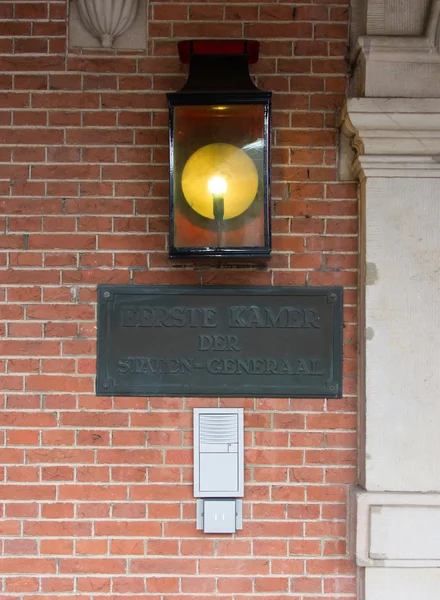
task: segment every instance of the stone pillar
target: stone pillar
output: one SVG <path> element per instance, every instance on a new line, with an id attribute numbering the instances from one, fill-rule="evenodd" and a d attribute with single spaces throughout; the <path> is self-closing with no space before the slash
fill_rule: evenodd
<path id="1" fill-rule="evenodd" d="M 361 344 L 364 366 L 360 431 L 360 481 L 363 488 L 358 490 L 353 500 L 353 509 L 357 516 L 356 535 L 357 564 L 364 569 L 362 586 L 365 600 L 432 600 L 440 591 L 440 565 L 440 323 L 440 102 L 435 99 L 383 99 L 357 98 L 348 101 L 344 130 L 350 130 L 360 154 L 355 163 L 361 184 L 361 222 L 362 258 L 361 279 L 363 283 Z"/>
<path id="2" fill-rule="evenodd" d="M 440 215 L 440 60 L 437 31 L 440 2 L 433 1 L 425 19 L 424 34 L 390 35 L 367 35 L 359 38 L 355 60 L 357 76 L 352 84 L 359 97 L 348 99 L 343 117 L 343 132 L 350 137 L 357 156 L 354 165 L 360 181 L 361 223 L 361 357 L 362 367 L 360 421 L 360 486 L 353 495 L 351 519 L 354 551 L 360 571 L 359 600 L 432 600 L 440 595 Z M 366 27 L 380 28 L 378 6 L 384 3 L 370 2 L 376 12 L 367 11 Z M 394 3 L 385 3 L 382 16 L 386 27 L 387 9 Z M 419 24 L 422 19 L 412 3 L 411 7 Z M 427 2 L 419 2 L 420 10 L 427 8 Z"/>

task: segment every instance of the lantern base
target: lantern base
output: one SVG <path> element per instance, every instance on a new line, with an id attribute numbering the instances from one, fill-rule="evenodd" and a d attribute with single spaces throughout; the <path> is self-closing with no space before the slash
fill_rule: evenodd
<path id="1" fill-rule="evenodd" d="M 271 248 L 238 248 L 230 247 L 226 248 L 204 247 L 198 247 L 190 248 L 172 247 L 169 251 L 169 259 L 210 258 L 222 258 L 270 258 Z"/>

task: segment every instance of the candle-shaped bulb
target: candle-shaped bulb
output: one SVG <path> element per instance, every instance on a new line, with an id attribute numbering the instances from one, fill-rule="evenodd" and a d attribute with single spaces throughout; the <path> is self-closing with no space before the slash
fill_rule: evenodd
<path id="1" fill-rule="evenodd" d="M 226 193 L 227 189 L 227 184 L 226 180 L 222 177 L 218 176 L 215 176 L 208 180 L 208 188 L 210 193 L 214 196 L 222 196 Z"/>

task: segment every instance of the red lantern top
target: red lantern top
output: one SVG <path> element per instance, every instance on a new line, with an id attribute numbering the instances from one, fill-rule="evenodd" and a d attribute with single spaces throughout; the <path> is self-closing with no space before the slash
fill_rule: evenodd
<path id="1" fill-rule="evenodd" d="M 254 64 L 258 61 L 260 45 L 258 41 L 252 40 L 187 40 L 178 42 L 178 47 L 179 57 L 182 63 L 189 64 L 191 56 L 198 55 L 219 55 L 228 56 L 235 55 L 247 56 L 248 64 Z"/>

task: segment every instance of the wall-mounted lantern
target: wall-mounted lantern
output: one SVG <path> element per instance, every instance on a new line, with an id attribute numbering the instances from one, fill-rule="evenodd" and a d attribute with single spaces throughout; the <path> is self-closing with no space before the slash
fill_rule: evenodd
<path id="1" fill-rule="evenodd" d="M 259 42 L 242 40 L 179 41 L 178 48 L 181 61 L 189 64 L 189 77 L 181 91 L 167 94 L 170 113 L 169 127 L 170 145 L 170 258 L 215 256 L 265 257 L 270 254 L 269 180 L 270 176 L 269 146 L 271 93 L 262 91 L 255 87 L 250 77 L 248 65 L 258 61 Z"/>

